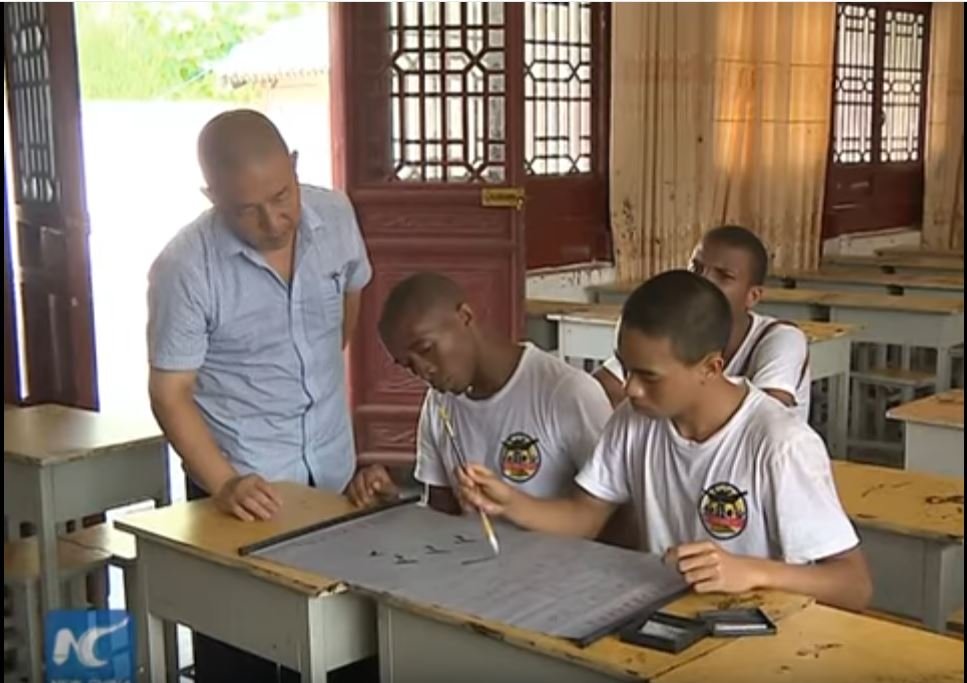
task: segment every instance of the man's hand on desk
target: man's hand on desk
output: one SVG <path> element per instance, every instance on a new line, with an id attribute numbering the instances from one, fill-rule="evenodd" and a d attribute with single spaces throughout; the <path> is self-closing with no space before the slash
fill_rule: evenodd
<path id="1" fill-rule="evenodd" d="M 278 495 L 274 490 L 271 484 L 256 474 L 249 474 L 232 477 L 223 483 L 214 497 L 216 507 L 223 512 L 234 516 L 244 521 L 265 520 L 271 519 L 279 510 L 282 504 Z"/>
<path id="2" fill-rule="evenodd" d="M 391 478 L 387 470 L 381 465 L 369 465 L 358 470 L 347 488 L 346 493 L 352 504 L 358 507 L 368 507 L 378 502 L 398 498 L 399 490 Z"/>

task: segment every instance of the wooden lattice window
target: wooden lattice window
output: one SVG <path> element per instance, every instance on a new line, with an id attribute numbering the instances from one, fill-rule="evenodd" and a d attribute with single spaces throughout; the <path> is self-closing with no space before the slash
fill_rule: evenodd
<path id="1" fill-rule="evenodd" d="M 427 182 L 482 181 L 498 183 L 506 179 L 506 97 L 504 8 L 502 4 L 477 2 L 464 3 L 406 2 L 390 4 L 392 150 L 394 178 L 398 180 Z"/>
<path id="2" fill-rule="evenodd" d="M 918 225 L 922 208 L 923 161 L 930 6 L 902 3 L 838 3 L 835 59 L 833 79 L 833 109 L 824 232 L 827 236 L 863 230 Z"/>
<path id="3" fill-rule="evenodd" d="M 590 173 L 592 169 L 592 30 L 591 3 L 563 2 L 531 2 L 525 4 L 524 39 L 525 167 L 529 175 L 546 175 Z"/>
<path id="4" fill-rule="evenodd" d="M 17 135 L 12 141 L 18 170 L 15 195 L 18 201 L 36 204 L 56 205 L 62 195 L 54 151 L 53 117 L 51 104 L 49 55 L 50 41 L 44 6 L 39 3 L 11 3 L 6 17 L 9 21 L 9 47 L 12 58 L 8 69 L 10 105 L 21 123 Z"/>

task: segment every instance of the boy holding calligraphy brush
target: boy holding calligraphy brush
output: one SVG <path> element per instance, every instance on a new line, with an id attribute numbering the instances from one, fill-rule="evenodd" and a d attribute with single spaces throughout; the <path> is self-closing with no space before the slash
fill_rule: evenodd
<path id="1" fill-rule="evenodd" d="M 460 497 L 486 514 L 502 516 L 526 529 L 594 538 L 620 505 L 631 503 L 638 522 L 641 550 L 664 556 L 696 591 L 736 593 L 767 588 L 808 595 L 837 607 L 862 610 L 872 594 L 871 580 L 858 538 L 837 496 L 827 452 L 821 438 L 797 416 L 746 379 L 726 377 L 723 353 L 730 335 L 731 313 L 727 299 L 717 286 L 692 272 L 670 270 L 644 283 L 625 301 L 616 353 L 626 374 L 626 398 L 607 425 L 594 454 L 577 475 L 572 493 L 554 500 L 538 499 L 506 486 L 497 475 L 476 463 L 458 470 Z"/>
<path id="2" fill-rule="evenodd" d="M 418 273 L 396 284 L 385 302 L 379 324 L 380 337 L 394 361 L 430 385 L 420 415 L 415 476 L 425 486 L 425 501 L 434 509 L 454 513 L 461 511 L 453 490 L 457 485 L 455 469 L 470 464 L 487 465 L 512 487 L 539 498 L 551 498 L 569 494 L 574 477 L 591 453 L 612 411 L 603 389 L 591 376 L 528 343 L 521 344 L 489 332 L 479 322 L 462 289 L 450 279 L 437 273 Z M 358 470 L 346 493 L 356 505 L 369 505 L 381 498 L 395 497 L 397 491 L 384 467 L 376 465 Z"/>

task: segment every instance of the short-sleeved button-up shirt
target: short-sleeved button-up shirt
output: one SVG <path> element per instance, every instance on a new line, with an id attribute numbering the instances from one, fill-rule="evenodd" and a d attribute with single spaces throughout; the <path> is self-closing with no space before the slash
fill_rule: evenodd
<path id="1" fill-rule="evenodd" d="M 151 367 L 162 371 L 197 371 L 195 400 L 221 449 L 239 473 L 257 473 L 270 480 L 313 481 L 319 487 L 342 491 L 354 473 L 355 455 L 345 384 L 342 332 L 344 294 L 365 287 L 371 276 L 371 268 L 350 202 L 340 193 L 302 185 L 301 192 L 301 220 L 297 230 L 294 267 L 290 283 L 286 283 L 254 249 L 236 237 L 214 210 L 207 211 L 179 232 L 156 259 L 149 274 L 148 348 Z"/>

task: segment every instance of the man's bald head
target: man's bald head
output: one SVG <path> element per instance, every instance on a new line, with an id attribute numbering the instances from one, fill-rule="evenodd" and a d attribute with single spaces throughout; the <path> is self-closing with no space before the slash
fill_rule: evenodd
<path id="1" fill-rule="evenodd" d="M 236 110 L 219 114 L 207 124 L 199 135 L 198 146 L 199 159 L 207 185 L 205 192 L 228 225 L 244 241 L 264 254 L 292 247 L 296 230 L 301 218 L 301 196 L 294 164 L 283 138 L 272 122 L 262 114 L 249 110 Z"/>
<path id="2" fill-rule="evenodd" d="M 279 130 L 266 116 L 254 110 L 238 109 L 219 114 L 209 121 L 201 131 L 198 141 L 198 157 L 206 181 L 210 187 L 214 185 L 214 179 L 222 177 L 223 173 L 237 171 L 248 164 L 263 161 L 277 155 L 288 158 L 289 150 Z"/>

